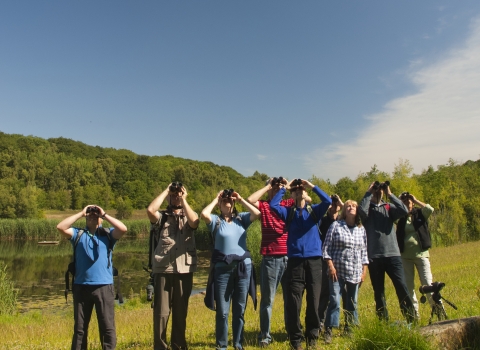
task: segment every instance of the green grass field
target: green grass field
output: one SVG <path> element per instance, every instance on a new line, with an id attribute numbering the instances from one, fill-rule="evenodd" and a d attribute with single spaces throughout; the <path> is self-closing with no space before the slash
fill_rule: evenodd
<path id="1" fill-rule="evenodd" d="M 387 299 L 391 320 L 389 324 L 377 322 L 375 318 L 373 292 L 368 278 L 361 288 L 359 298 L 359 311 L 361 326 L 351 338 L 341 337 L 339 330 L 334 330 L 334 342 L 326 347 L 320 342 L 321 348 L 330 349 L 437 349 L 436 345 L 426 343 L 418 334 L 415 328 L 408 329 L 401 325 L 402 318 L 397 303 L 393 287 L 388 278 L 386 282 Z M 480 263 L 480 241 L 444 248 L 435 248 L 431 250 L 431 262 L 434 281 L 446 282 L 446 286 L 442 291 L 443 296 L 458 306 L 457 312 L 448 306 L 444 306 L 450 319 L 480 315 L 480 285 L 478 267 Z M 0 349 L 68 349 L 73 329 L 73 307 L 64 311 L 52 311 L 34 312 L 12 316 L 0 316 Z M 149 304 L 143 295 L 129 297 L 127 303 L 116 308 L 116 314 L 118 349 L 152 349 L 152 311 Z M 215 314 L 203 305 L 203 295 L 191 296 L 187 332 L 187 337 L 191 348 L 201 349 L 214 348 L 214 324 Z M 272 333 L 275 341 L 269 349 L 288 349 L 289 347 L 283 327 L 283 313 L 282 296 L 278 293 L 274 307 L 272 325 Z M 245 348 L 256 347 L 256 338 L 259 327 L 258 311 L 254 311 L 250 299 L 246 309 Z M 91 322 L 90 329 L 90 349 L 100 349 L 96 320 Z M 431 309 L 425 304 L 420 304 L 421 321 L 418 327 L 427 325 Z M 479 347 L 471 344 L 469 348 Z"/>

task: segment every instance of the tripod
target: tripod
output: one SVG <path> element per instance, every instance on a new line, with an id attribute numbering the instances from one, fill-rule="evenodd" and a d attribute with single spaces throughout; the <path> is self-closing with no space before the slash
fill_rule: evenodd
<path id="1" fill-rule="evenodd" d="M 435 304 L 432 307 L 431 313 L 429 321 L 429 324 L 431 324 L 434 316 L 435 315 L 437 316 L 437 320 L 440 321 L 448 319 L 444 306 L 441 300 L 443 299 L 444 301 L 454 309 L 457 310 L 457 309 L 456 305 L 441 296 L 440 291 L 436 291 L 431 294 L 433 300 Z M 424 294 L 421 298 L 421 302 L 425 304 L 426 298 Z"/>

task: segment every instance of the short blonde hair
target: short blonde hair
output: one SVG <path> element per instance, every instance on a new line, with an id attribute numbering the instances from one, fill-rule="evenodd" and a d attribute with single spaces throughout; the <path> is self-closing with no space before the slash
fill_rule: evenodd
<path id="1" fill-rule="evenodd" d="M 352 205 L 356 207 L 357 209 L 355 217 L 355 223 L 358 227 L 362 226 L 362 225 L 358 209 L 358 203 L 354 200 L 350 200 L 350 199 L 346 201 L 345 200 L 344 205 L 340 214 L 339 217 L 340 220 L 345 220 L 346 218 L 346 208 L 348 205 Z"/>

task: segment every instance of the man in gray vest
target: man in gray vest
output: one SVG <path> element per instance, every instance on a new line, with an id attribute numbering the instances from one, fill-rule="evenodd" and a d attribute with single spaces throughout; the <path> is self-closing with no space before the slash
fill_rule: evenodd
<path id="1" fill-rule="evenodd" d="M 165 350 L 169 348 L 166 338 L 167 323 L 171 311 L 172 313 L 172 330 L 170 342 L 172 349 L 187 349 L 185 335 L 188 304 L 193 285 L 193 274 L 197 267 L 197 258 L 194 233 L 199 223 L 198 216 L 187 203 L 187 191 L 181 182 L 172 182 L 148 207 L 147 212 L 154 234 L 152 238 L 155 243 L 152 248 L 151 257 L 154 282 L 154 306 L 153 310 L 154 328 L 154 350 Z M 159 207 L 167 199 L 168 205 L 166 210 L 158 211 Z"/>

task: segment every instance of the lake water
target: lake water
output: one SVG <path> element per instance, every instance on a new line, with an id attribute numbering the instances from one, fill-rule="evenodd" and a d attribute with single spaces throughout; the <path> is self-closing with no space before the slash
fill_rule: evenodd
<path id="1" fill-rule="evenodd" d="M 21 312 L 38 309 L 47 310 L 54 312 L 72 306 L 72 293 L 68 294 L 68 303 L 66 303 L 64 295 L 65 285 L 65 272 L 68 265 L 72 260 L 72 247 L 69 241 L 61 239 L 59 245 L 40 245 L 35 241 L 0 241 L 0 258 L 7 266 L 7 274 L 13 281 L 18 291 L 18 299 Z M 113 255 L 113 265 L 119 270 L 121 291 L 126 300 L 132 293 L 145 295 L 145 288 L 149 279 L 149 274 L 142 268 L 148 264 L 148 239 L 138 239 L 132 240 L 122 239 L 117 243 Z M 194 274 L 194 294 L 204 289 L 207 281 L 209 252 L 199 252 L 199 265 L 198 272 Z M 115 283 L 119 284 L 116 276 Z"/>

